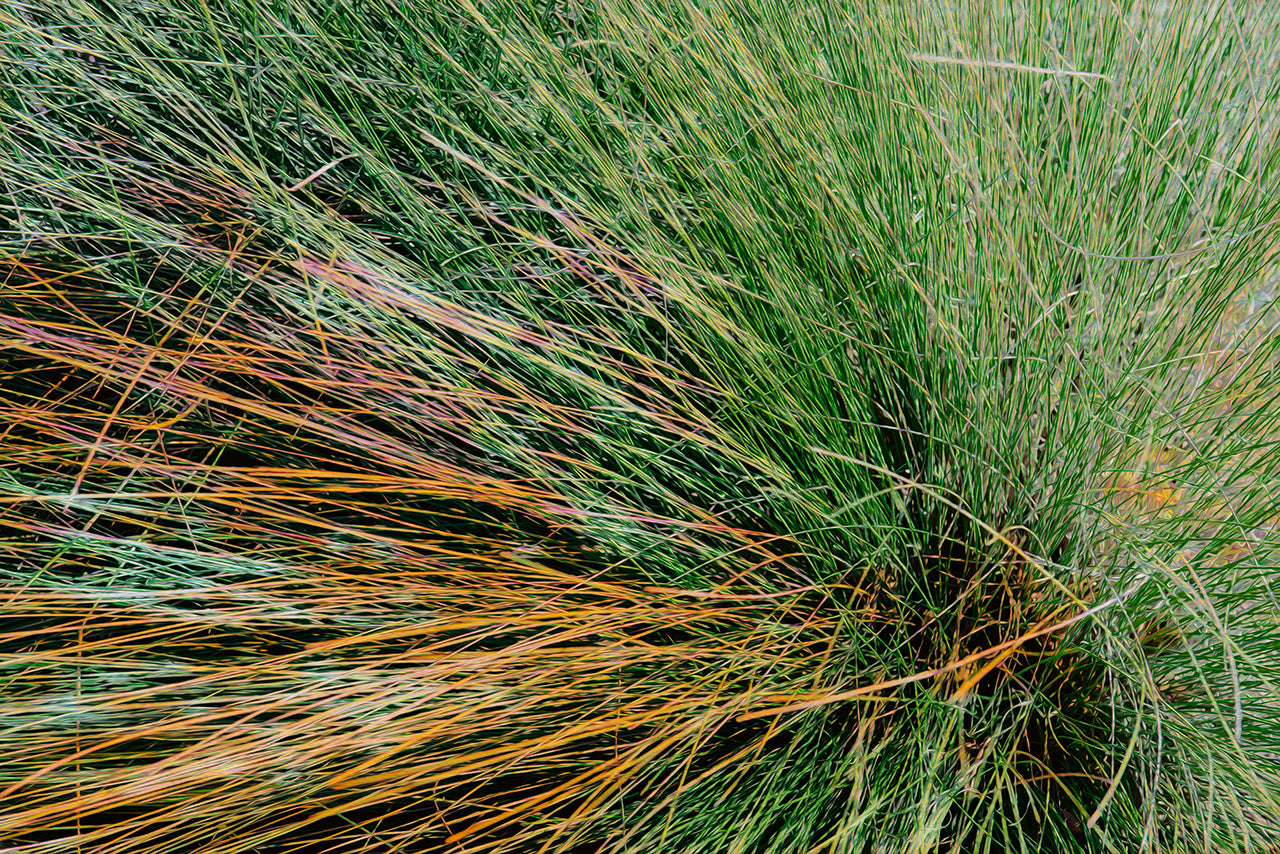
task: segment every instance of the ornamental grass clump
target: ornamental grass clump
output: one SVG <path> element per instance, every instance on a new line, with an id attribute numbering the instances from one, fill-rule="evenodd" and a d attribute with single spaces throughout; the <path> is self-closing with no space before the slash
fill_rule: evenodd
<path id="1" fill-rule="evenodd" d="M 275 0 L 25 0 L 0 10 L 4 82 L 0 164 L 0 843 L 20 854 L 317 854 L 328 852 L 879 854 L 890 852 L 1267 852 L 1280 843 L 1280 608 L 1273 582 L 1280 517 L 1276 277 L 1280 23 L 1268 4 L 694 0 L 415 3 Z"/>

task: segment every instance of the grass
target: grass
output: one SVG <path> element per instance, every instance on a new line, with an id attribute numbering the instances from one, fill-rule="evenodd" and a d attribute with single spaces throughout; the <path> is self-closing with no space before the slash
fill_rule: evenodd
<path id="1" fill-rule="evenodd" d="M 621 0 L 436 4 L 30 0 L 0 10 L 3 86 L 0 324 L 0 841 L 23 854 L 282 854 L 298 852 L 1265 852 L 1280 844 L 1279 605 L 1272 582 L 1280 526 L 1277 313 L 1267 282 L 1279 239 L 1276 17 L 1262 4 L 1167 3 Z"/>

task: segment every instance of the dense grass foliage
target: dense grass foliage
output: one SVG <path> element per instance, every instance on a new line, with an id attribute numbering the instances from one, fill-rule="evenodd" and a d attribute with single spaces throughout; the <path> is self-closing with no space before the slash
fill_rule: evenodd
<path id="1" fill-rule="evenodd" d="M 633 0 L 407 3 L 378 0 L 22 0 L 0 9 L 4 83 L 0 167 L 0 843 L 22 854 L 284 854 L 288 852 L 576 852 L 799 854 L 906 852 L 1268 852 L 1280 839 L 1280 607 L 1272 581 L 1280 524 L 1278 318 L 1266 280 L 1279 239 L 1280 24 L 1262 3 Z"/>

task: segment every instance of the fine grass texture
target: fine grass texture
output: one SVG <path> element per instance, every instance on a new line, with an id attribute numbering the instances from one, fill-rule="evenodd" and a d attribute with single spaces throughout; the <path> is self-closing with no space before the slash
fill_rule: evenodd
<path id="1" fill-rule="evenodd" d="M 1271 3 L 883 0 L 513 0 L 399 3 L 384 0 L 22 0 L 1 9 L 0 422 L 0 848 L 24 854 L 307 854 L 359 852 L 793 854 L 912 852 L 1271 852 L 1280 841 L 1280 609 L 1273 583 L 1280 523 L 1276 268 L 1280 27 Z"/>

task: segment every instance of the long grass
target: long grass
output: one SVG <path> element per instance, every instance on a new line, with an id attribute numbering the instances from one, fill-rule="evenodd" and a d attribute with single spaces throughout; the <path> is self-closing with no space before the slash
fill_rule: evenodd
<path id="1" fill-rule="evenodd" d="M 23 0 L 0 9 L 3 122 L 0 313 L 0 849 L 27 854 L 285 854 L 289 852 L 558 852 L 796 854 L 908 852 L 1264 852 L 1280 844 L 1280 607 L 1272 581 L 1280 528 L 1276 258 L 1280 237 L 1280 22 L 1266 3 L 631 0 L 422 3 L 271 0 Z"/>

